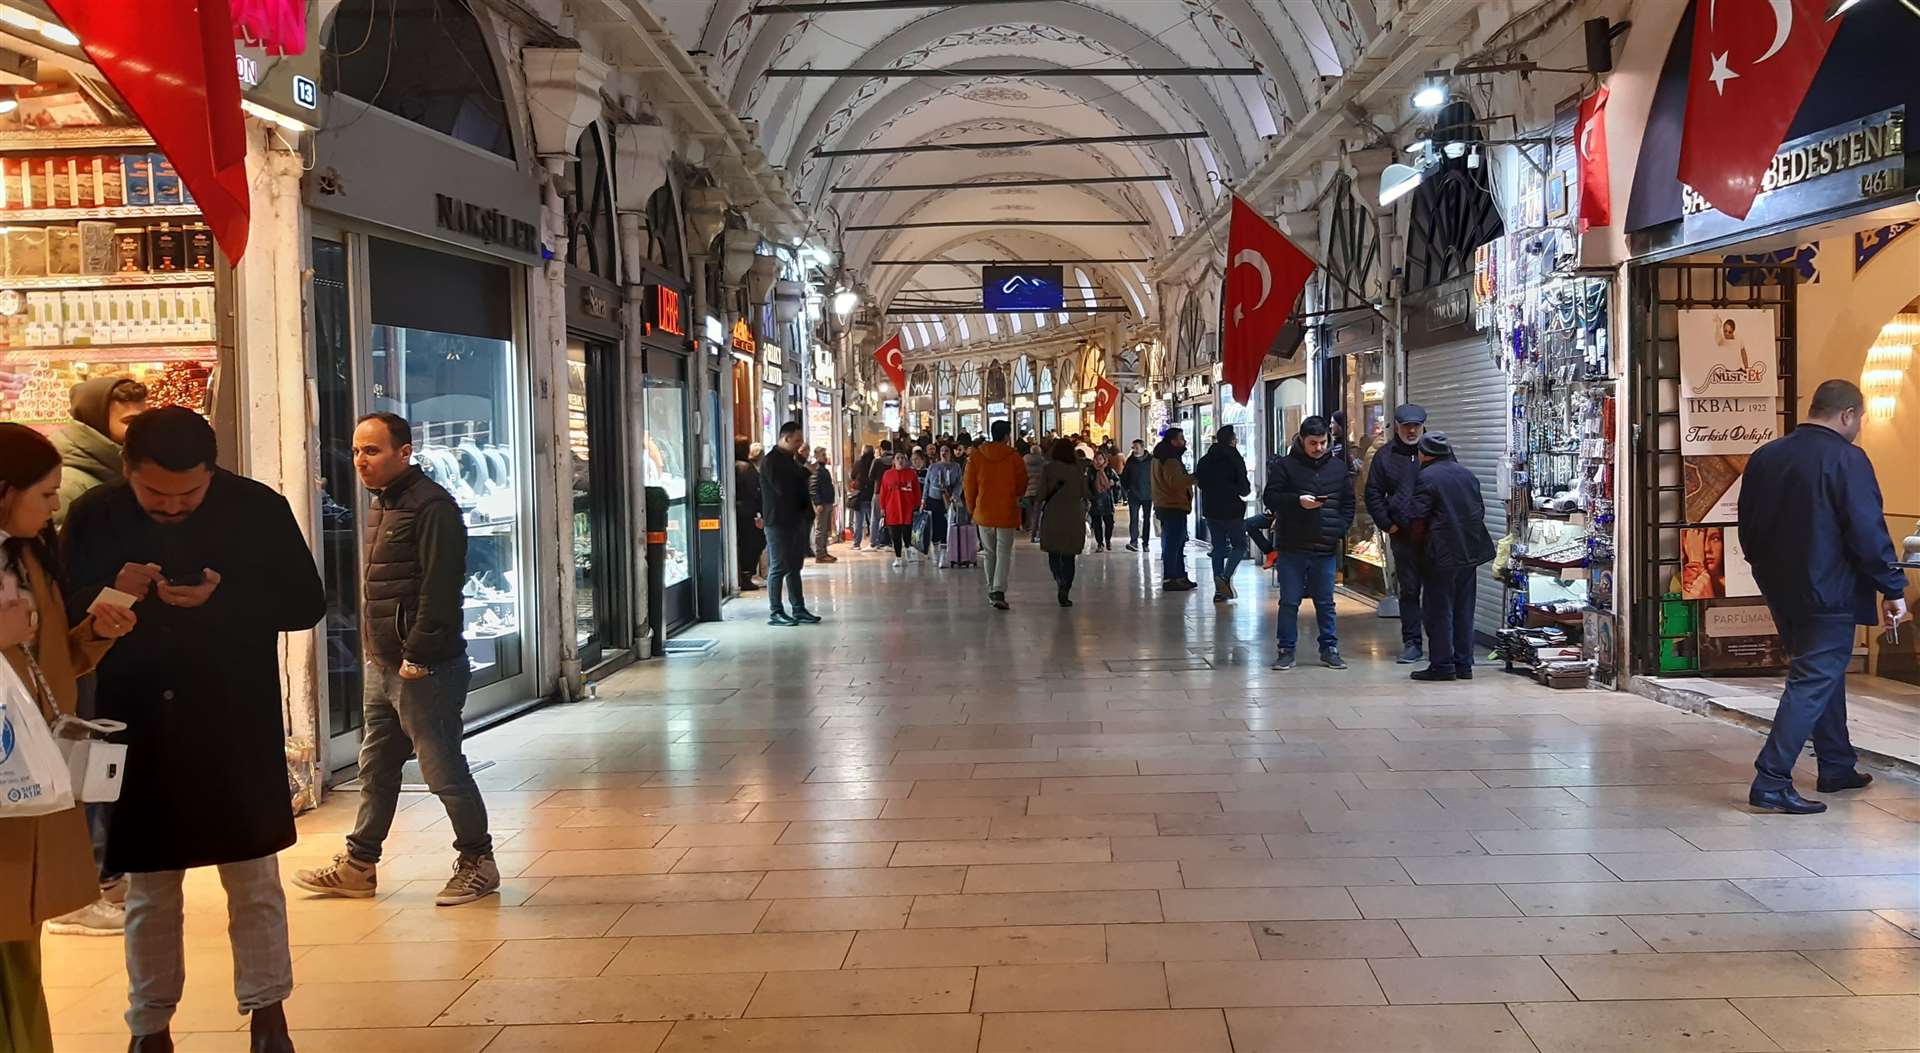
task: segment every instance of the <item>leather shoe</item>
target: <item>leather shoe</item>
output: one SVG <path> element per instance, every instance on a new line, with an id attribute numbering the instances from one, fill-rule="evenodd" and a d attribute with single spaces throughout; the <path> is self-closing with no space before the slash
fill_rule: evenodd
<path id="1" fill-rule="evenodd" d="M 1455 679 L 1460 680 L 1472 680 L 1474 675 L 1471 669 L 1456 669 L 1455 674 Z"/>
<path id="2" fill-rule="evenodd" d="M 252 1012 L 250 1020 L 250 1038 L 249 1053 L 294 1053 L 294 1048 L 288 1030 L 283 1004 L 278 1003 Z"/>
<path id="3" fill-rule="evenodd" d="M 819 624 L 822 620 L 819 616 L 814 614 L 804 607 L 795 607 L 790 616 L 797 622 L 805 624 Z"/>
<path id="4" fill-rule="evenodd" d="M 768 624 L 775 626 L 791 627 L 799 624 L 795 618 L 784 611 L 774 611 L 769 615 Z"/>
<path id="5" fill-rule="evenodd" d="M 1452 681 L 1456 679 L 1455 672 L 1448 670 L 1430 668 L 1416 671 L 1410 674 L 1410 680 L 1425 682 L 1435 682 Z"/>
<path id="6" fill-rule="evenodd" d="M 1844 775 L 1832 778 L 1822 776 L 1817 779 L 1817 791 L 1823 794 L 1833 793 L 1848 790 L 1864 788 L 1873 781 L 1873 775 L 1855 770 Z"/>
<path id="7" fill-rule="evenodd" d="M 135 1036 L 131 1039 L 127 1053 L 173 1053 L 174 1048 L 169 1031 L 165 1030 L 157 1033 Z"/>
<path id="8" fill-rule="evenodd" d="M 1749 802 L 1752 807 L 1792 814 L 1817 814 L 1825 811 L 1827 807 L 1825 803 L 1804 798 L 1792 786 L 1772 791 L 1750 790 Z"/>

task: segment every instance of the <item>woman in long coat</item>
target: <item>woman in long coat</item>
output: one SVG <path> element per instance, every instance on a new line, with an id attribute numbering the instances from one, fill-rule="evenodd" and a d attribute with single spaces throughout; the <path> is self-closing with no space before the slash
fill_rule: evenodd
<path id="1" fill-rule="evenodd" d="M 1084 551 L 1087 530 L 1088 472 L 1080 463 L 1073 441 L 1064 438 L 1055 440 L 1041 471 L 1037 499 L 1040 503 L 1038 534 L 1041 547 L 1048 555 L 1049 566 L 1057 585 L 1059 606 L 1073 606 L 1070 594 L 1074 581 L 1077 557 Z"/>
<path id="2" fill-rule="evenodd" d="M 52 571 L 50 523 L 58 501 L 62 461 L 51 443 L 23 424 L 0 423 L 0 647 L 11 675 L 37 697 L 41 714 L 51 727 L 61 713 L 75 713 L 77 678 L 91 671 L 101 656 L 136 623 L 131 609 L 107 606 L 70 628 L 61 591 Z M 41 923 L 92 903 L 99 895 L 98 874 L 82 809 L 78 805 L 49 815 L 0 819 L 0 1053 L 49 1053 L 53 1048 L 40 970 Z"/>

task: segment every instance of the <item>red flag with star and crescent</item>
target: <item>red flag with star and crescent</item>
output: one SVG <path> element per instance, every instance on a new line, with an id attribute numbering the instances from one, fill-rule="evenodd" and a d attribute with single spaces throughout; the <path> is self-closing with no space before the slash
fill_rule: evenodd
<path id="1" fill-rule="evenodd" d="M 875 350 L 875 357 L 894 386 L 895 390 L 903 396 L 906 390 L 906 378 L 903 365 L 903 356 L 900 333 L 896 332 Z"/>
<path id="2" fill-rule="evenodd" d="M 1611 225 L 1611 198 L 1608 143 L 1605 115 L 1610 92 L 1604 87 L 1581 101 L 1575 139 L 1578 151 L 1579 195 L 1578 221 L 1581 234 L 1594 227 L 1605 227 Z"/>
<path id="3" fill-rule="evenodd" d="M 1119 388 L 1103 375 L 1096 378 L 1095 396 L 1093 409 L 1095 424 L 1104 426 L 1119 397 Z"/>
<path id="4" fill-rule="evenodd" d="M 1678 177 L 1720 212 L 1743 220 L 1762 188 L 1762 180 L 1801 105 L 1840 25 L 1825 19 L 1826 0 L 1699 0 L 1696 6 L 1693 47 Z"/>
<path id="5" fill-rule="evenodd" d="M 1263 363 L 1317 264 L 1236 194 L 1232 202 L 1224 286 L 1221 353 L 1224 380 L 1232 385 L 1237 401 L 1248 404 Z"/>

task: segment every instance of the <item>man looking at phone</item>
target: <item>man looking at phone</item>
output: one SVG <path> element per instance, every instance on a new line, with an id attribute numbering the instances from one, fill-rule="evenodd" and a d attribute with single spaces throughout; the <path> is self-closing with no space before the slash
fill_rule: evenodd
<path id="1" fill-rule="evenodd" d="M 187 868 L 216 866 L 228 899 L 235 989 L 240 1011 L 251 1015 L 253 1051 L 292 1051 L 282 1004 L 293 989 L 286 911 L 276 855 L 296 841 L 285 756 L 280 635 L 312 628 L 325 615 L 325 594 L 312 554 L 284 498 L 261 484 L 216 467 L 216 438 L 210 423 L 190 409 L 172 407 L 143 413 L 129 423 L 123 455 L 126 484 L 93 489 L 72 504 L 66 526 L 70 616 L 83 614 L 109 585 L 135 598 L 138 624 L 97 667 L 99 715 L 126 723 L 130 762 L 108 822 L 107 864 L 129 875 L 125 949 L 131 1004 L 126 1016 L 136 1051 L 172 1049 L 167 1031 L 184 986 L 182 885 Z"/>
<path id="2" fill-rule="evenodd" d="M 1792 785 L 1792 768 L 1810 736 L 1818 763 L 1817 790 L 1826 794 L 1865 787 L 1872 776 L 1858 771 L 1846 724 L 1846 672 L 1852 658 L 1856 625 L 1880 625 L 1892 633 L 1907 616 L 1906 587 L 1886 525 L 1882 497 L 1871 462 L 1857 444 L 1866 409 L 1862 391 L 1849 381 L 1824 381 L 1814 392 L 1804 421 L 1790 433 L 1757 449 L 1747 464 L 1738 505 L 1739 539 L 1791 660 L 1787 681 L 1768 737 L 1757 757 L 1749 801 L 1754 807 L 1794 814 L 1822 813 L 1827 805 L 1800 796 Z"/>
<path id="3" fill-rule="evenodd" d="M 452 876 L 434 900 L 440 906 L 464 904 L 496 892 L 500 885 L 484 803 L 461 749 L 464 706 L 472 674 L 463 633 L 463 586 L 466 575 L 467 532 L 461 512 L 448 492 L 412 463 L 411 425 L 396 413 L 380 412 L 361 417 L 351 440 L 356 473 L 374 496 L 367 529 L 362 596 L 362 635 L 366 658 L 363 702 L 365 722 L 359 761 L 361 800 L 355 825 L 343 851 L 327 866 L 296 871 L 294 885 L 325 896 L 371 898 L 377 891 L 377 864 L 396 811 L 403 764 L 417 752 L 424 780 L 448 812 L 457 858 Z"/>
<path id="4" fill-rule="evenodd" d="M 1279 555 L 1275 564 L 1281 589 L 1276 658 L 1271 669 L 1284 671 L 1295 667 L 1299 611 L 1303 598 L 1310 595 L 1314 603 L 1320 661 L 1333 670 L 1348 668 L 1339 651 L 1333 590 L 1337 559 L 1355 513 L 1356 501 L 1346 462 L 1332 455 L 1330 429 L 1325 417 L 1311 416 L 1302 421 L 1298 437 L 1287 455 L 1275 461 L 1262 499 L 1274 518 L 1272 542 Z"/>

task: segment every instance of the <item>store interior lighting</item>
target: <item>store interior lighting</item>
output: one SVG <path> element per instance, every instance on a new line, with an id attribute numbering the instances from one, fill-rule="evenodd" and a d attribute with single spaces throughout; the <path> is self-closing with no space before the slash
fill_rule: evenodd
<path id="1" fill-rule="evenodd" d="M 842 288 L 835 293 L 832 302 L 833 309 L 837 317 L 844 323 L 858 305 L 860 301 L 859 295 L 854 290 Z"/>
<path id="2" fill-rule="evenodd" d="M 11 88 L 0 88 L 0 114 L 6 114 L 11 113 L 18 109 L 19 103 L 15 90 Z"/>
<path id="3" fill-rule="evenodd" d="M 1445 83 L 1438 80 L 1428 80 L 1412 95 L 1412 103 L 1415 108 L 1424 111 L 1436 110 L 1445 105 L 1449 97 L 1449 92 Z"/>
<path id="4" fill-rule="evenodd" d="M 1861 376 L 1861 389 L 1866 398 L 1869 420 L 1890 421 L 1897 410 L 1901 387 L 1911 366 L 1915 346 L 1920 343 L 1920 313 L 1904 313 L 1896 316 L 1884 325 L 1869 352 Z"/>

